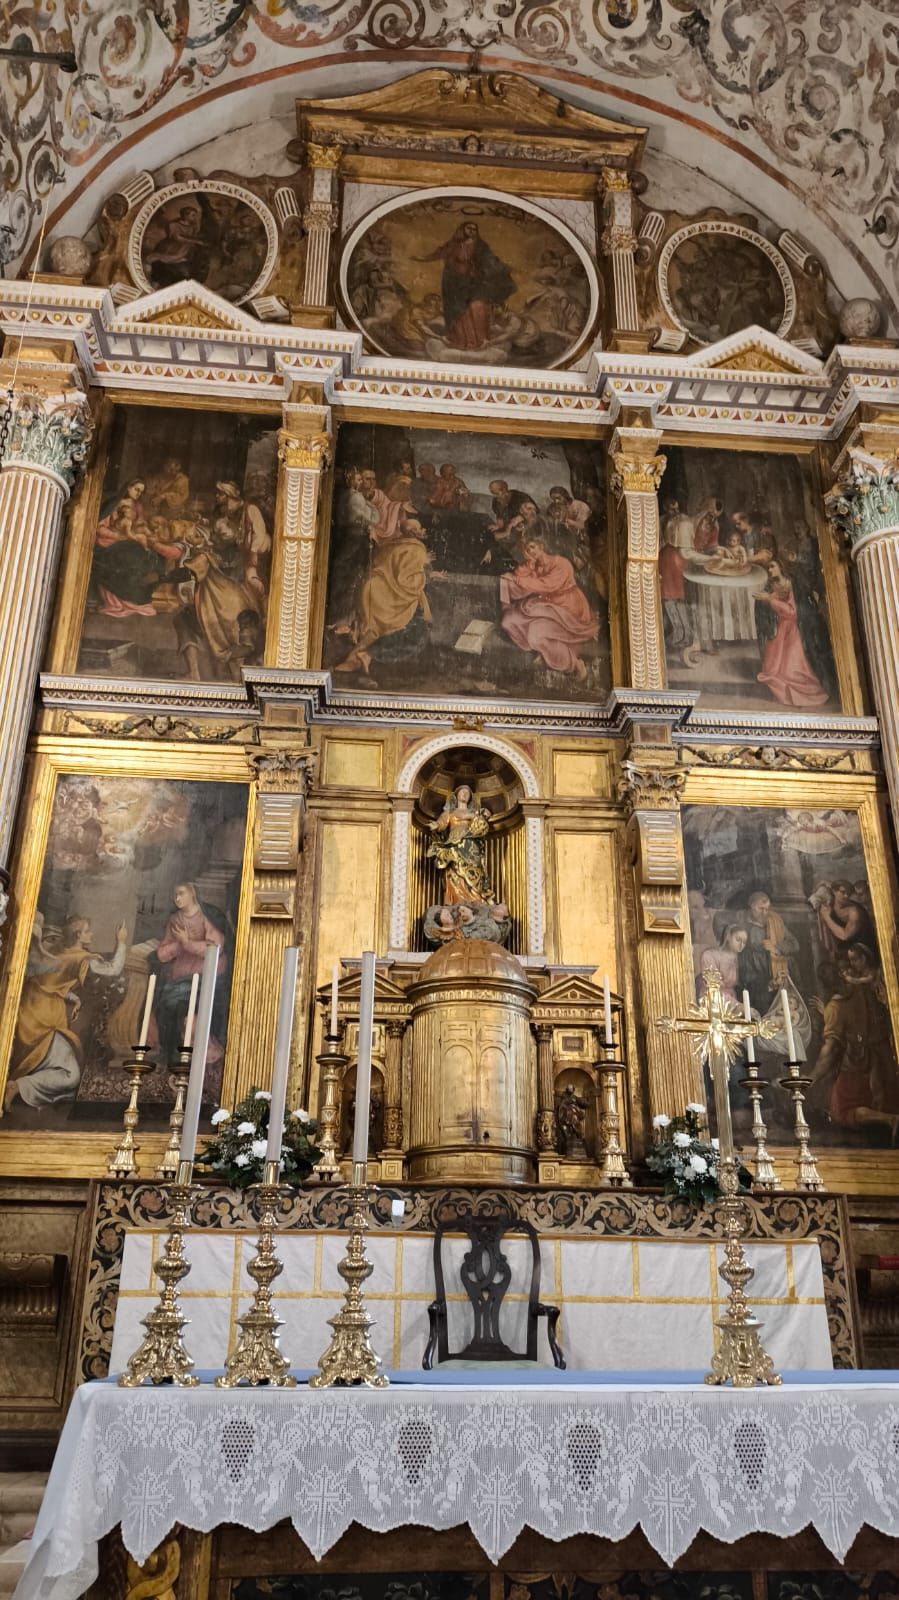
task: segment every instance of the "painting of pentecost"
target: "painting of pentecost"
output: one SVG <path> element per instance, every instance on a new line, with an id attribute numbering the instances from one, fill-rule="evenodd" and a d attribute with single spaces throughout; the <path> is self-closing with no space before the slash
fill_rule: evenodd
<path id="1" fill-rule="evenodd" d="M 495 195 L 442 193 L 382 209 L 350 242 L 344 280 L 347 304 L 351 314 L 379 351 L 393 356 L 552 368 L 575 352 L 596 318 L 597 285 L 583 248 L 549 217 Z"/>
<path id="2" fill-rule="evenodd" d="M 792 454 L 670 447 L 660 493 L 660 541 L 659 574 L 669 684 L 700 689 L 703 707 L 741 706 L 807 712 L 835 711 L 840 707 L 812 488 L 805 462 Z"/>
<path id="3" fill-rule="evenodd" d="M 94 537 L 89 587 L 78 660 L 80 671 L 105 676 L 204 681 L 240 681 L 241 666 L 261 661 L 268 601 L 277 471 L 277 421 L 271 418 L 201 410 L 122 406 L 116 409 Z"/>
<path id="4" fill-rule="evenodd" d="M 600 452 L 590 443 L 348 423 L 339 434 L 323 661 L 340 685 L 407 693 L 499 695 L 542 699 L 591 700 L 603 697 L 610 684 L 606 568 L 605 501 Z"/>
<path id="5" fill-rule="evenodd" d="M 712 966 L 722 973 L 724 997 L 739 1004 L 746 989 L 755 1016 L 777 1015 L 781 988 L 787 991 L 796 1039 L 805 1051 L 811 1080 L 805 1110 L 817 1144 L 878 1148 L 895 1144 L 899 1127 L 899 1081 L 887 993 L 857 814 L 838 808 L 819 810 L 723 806 L 686 806 L 683 824 L 692 948 L 698 998 L 704 992 L 703 973 Z M 761 1075 L 769 1085 L 763 1114 L 773 1139 L 786 1143 L 791 1138 L 792 1114 L 788 1095 L 775 1082 L 783 1072 L 783 1034 L 776 1039 L 756 1041 Z M 752 1116 L 739 1070 L 731 1071 L 735 1129 L 748 1140 Z"/>

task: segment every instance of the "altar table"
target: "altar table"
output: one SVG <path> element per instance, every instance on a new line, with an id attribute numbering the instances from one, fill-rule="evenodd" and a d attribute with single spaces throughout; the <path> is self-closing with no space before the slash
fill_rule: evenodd
<path id="1" fill-rule="evenodd" d="M 119 1525 L 126 1550 L 141 1564 L 178 1524 L 203 1532 L 231 1523 L 261 1533 L 287 1518 L 317 1560 L 355 1523 L 376 1533 L 411 1525 L 442 1530 L 466 1524 L 491 1562 L 498 1561 L 526 1527 L 556 1542 L 581 1533 L 618 1541 L 638 1527 L 667 1565 L 677 1560 L 701 1530 L 729 1543 L 755 1532 L 788 1537 L 811 1525 L 839 1561 L 864 1525 L 899 1539 L 899 1374 L 800 1374 L 779 1389 L 738 1392 L 704 1387 L 696 1375 L 648 1374 L 641 1380 L 618 1375 L 455 1373 L 455 1382 L 419 1382 L 415 1373 L 386 1390 L 217 1390 L 207 1382 L 194 1389 L 122 1390 L 110 1382 L 87 1384 L 76 1393 L 64 1429 L 16 1600 L 76 1600 L 98 1574 L 98 1540 Z"/>

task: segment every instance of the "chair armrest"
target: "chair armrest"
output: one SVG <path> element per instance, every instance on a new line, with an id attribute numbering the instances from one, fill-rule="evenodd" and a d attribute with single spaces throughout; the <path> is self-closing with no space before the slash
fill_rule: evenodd
<path id="1" fill-rule="evenodd" d="M 447 1310 L 445 1301 L 435 1300 L 428 1305 L 429 1335 L 422 1361 L 422 1368 L 427 1371 L 432 1370 L 434 1356 L 437 1350 L 439 1329 L 440 1323 L 446 1319 Z"/>
<path id="2" fill-rule="evenodd" d="M 547 1320 L 547 1334 L 548 1340 L 555 1367 L 562 1370 L 566 1369 L 566 1362 L 561 1348 L 556 1337 L 556 1327 L 561 1313 L 559 1307 L 550 1303 L 537 1302 L 536 1311 L 537 1316 L 545 1316 Z"/>

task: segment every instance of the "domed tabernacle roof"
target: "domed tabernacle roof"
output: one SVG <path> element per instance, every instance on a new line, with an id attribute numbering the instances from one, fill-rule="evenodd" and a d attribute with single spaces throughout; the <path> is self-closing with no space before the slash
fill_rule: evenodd
<path id="1" fill-rule="evenodd" d="M 517 958 L 499 944 L 489 940 L 454 938 L 436 950 L 422 966 L 417 982 L 428 982 L 437 979 L 452 979 L 469 981 L 477 977 L 512 980 L 518 983 L 529 983 L 527 975 Z"/>

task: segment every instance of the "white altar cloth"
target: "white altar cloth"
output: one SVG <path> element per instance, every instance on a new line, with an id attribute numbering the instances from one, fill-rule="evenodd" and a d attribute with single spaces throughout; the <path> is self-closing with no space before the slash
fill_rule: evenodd
<path id="1" fill-rule="evenodd" d="M 122 1390 L 110 1382 L 85 1385 L 73 1397 L 16 1600 L 76 1600 L 98 1574 L 98 1541 L 119 1524 L 126 1549 L 141 1563 L 178 1523 L 205 1533 L 227 1523 L 262 1532 L 286 1518 L 317 1559 L 355 1522 L 377 1533 L 409 1524 L 444 1529 L 466 1524 L 491 1561 L 499 1561 L 525 1527 L 556 1541 L 584 1532 L 617 1541 L 639 1526 L 664 1562 L 673 1564 L 702 1529 L 728 1543 L 758 1531 L 786 1537 L 811 1524 L 840 1561 L 863 1525 L 899 1539 L 899 1383 L 830 1380 L 741 1393 L 690 1384 L 676 1386 L 661 1373 L 635 1383 L 588 1384 L 564 1381 L 512 1386 L 489 1379 L 448 1386 L 415 1383 L 372 1391 L 166 1389 Z"/>

